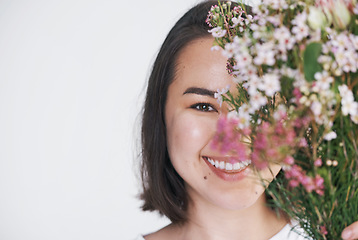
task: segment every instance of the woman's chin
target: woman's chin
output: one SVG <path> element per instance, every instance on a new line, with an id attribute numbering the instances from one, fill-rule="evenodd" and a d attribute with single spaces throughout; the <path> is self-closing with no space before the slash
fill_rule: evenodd
<path id="1" fill-rule="evenodd" d="M 211 201 L 212 204 L 220 208 L 232 211 L 239 211 L 247 209 L 253 206 L 257 203 L 261 204 L 265 202 L 265 199 L 264 188 L 260 186 L 255 187 L 251 190 L 247 189 L 247 190 L 232 192 L 222 192 L 215 194 Z"/>

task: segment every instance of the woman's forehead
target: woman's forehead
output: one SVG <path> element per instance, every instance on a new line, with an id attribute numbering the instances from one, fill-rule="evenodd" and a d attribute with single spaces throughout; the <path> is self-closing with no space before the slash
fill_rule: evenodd
<path id="1" fill-rule="evenodd" d="M 233 78 L 229 75 L 226 68 L 227 58 L 222 55 L 220 51 L 211 50 L 213 43 L 213 38 L 202 38 L 194 41 L 184 48 L 178 57 L 175 74 L 174 83 L 177 82 L 181 85 L 193 85 L 204 86 L 215 89 L 225 86 L 231 83 Z"/>

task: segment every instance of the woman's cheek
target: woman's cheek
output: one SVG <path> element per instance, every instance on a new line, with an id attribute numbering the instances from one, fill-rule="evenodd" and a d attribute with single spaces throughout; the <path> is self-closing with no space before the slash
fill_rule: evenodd
<path id="1" fill-rule="evenodd" d="M 170 126 L 167 126 L 168 134 L 169 148 L 170 153 L 174 153 L 181 155 L 185 155 L 190 153 L 199 156 L 200 152 L 210 141 L 215 132 L 216 126 L 216 117 L 215 119 L 207 113 L 199 114 L 192 111 L 187 111 L 189 112 L 176 115 L 172 120 Z"/>

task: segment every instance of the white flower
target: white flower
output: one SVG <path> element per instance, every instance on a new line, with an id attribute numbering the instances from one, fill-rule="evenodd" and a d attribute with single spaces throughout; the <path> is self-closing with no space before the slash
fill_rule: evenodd
<path id="1" fill-rule="evenodd" d="M 227 118 L 230 119 L 238 119 L 238 112 L 234 111 L 231 111 L 227 114 Z"/>
<path id="2" fill-rule="evenodd" d="M 293 69 L 288 67 L 284 65 L 284 66 L 281 67 L 280 72 L 281 75 L 286 76 L 291 78 L 295 78 L 295 75 L 296 77 L 298 71 L 297 69 Z"/>
<path id="3" fill-rule="evenodd" d="M 292 20 L 292 24 L 297 25 L 305 25 L 305 24 L 307 17 L 307 16 L 306 12 L 302 12 L 304 13 L 299 14 Z"/>
<path id="4" fill-rule="evenodd" d="M 250 25 L 250 29 L 255 32 L 258 31 L 259 31 L 260 27 L 260 26 L 254 23 Z"/>
<path id="5" fill-rule="evenodd" d="M 353 11 L 354 14 L 358 15 L 358 4 L 354 6 Z"/>
<path id="6" fill-rule="evenodd" d="M 352 44 L 355 50 L 358 50 L 358 36 L 351 34 L 349 34 L 349 37 Z M 358 5 L 357 6 L 358 8 Z"/>
<path id="7" fill-rule="evenodd" d="M 304 25 L 298 25 L 293 27 L 292 29 L 292 33 L 294 34 L 297 41 L 301 41 L 303 38 L 307 37 L 309 33 L 309 29 L 308 26 L 303 24 Z"/>
<path id="8" fill-rule="evenodd" d="M 310 107 L 311 110 L 315 116 L 319 116 L 321 114 L 322 110 L 322 104 L 318 101 L 313 101 Z"/>
<path id="9" fill-rule="evenodd" d="M 279 49 L 285 50 L 288 49 L 288 50 L 292 49 L 295 43 L 295 39 L 292 37 L 290 32 L 288 28 L 284 26 L 281 27 L 276 29 L 275 28 L 274 36 L 276 40 L 277 38 L 279 45 Z"/>
<path id="10" fill-rule="evenodd" d="M 224 30 L 220 27 L 216 27 L 210 30 L 207 31 L 212 34 L 213 37 L 218 38 L 224 37 L 226 34 L 226 30 Z"/>
<path id="11" fill-rule="evenodd" d="M 249 95 L 256 95 L 258 93 L 257 90 L 262 83 L 261 79 L 257 77 L 258 78 L 248 79 L 250 80 L 242 85 L 247 89 Z"/>
<path id="12" fill-rule="evenodd" d="M 219 89 L 218 88 L 216 93 L 214 93 L 214 98 L 216 98 L 221 108 L 223 100 L 222 99 L 222 95 L 226 94 L 229 90 L 230 89 L 230 85 L 227 85 L 226 88 L 221 89 L 221 90 Z"/>
<path id="13" fill-rule="evenodd" d="M 233 111 L 228 114 L 228 118 L 235 118 L 237 121 L 238 119 L 238 128 L 243 129 L 250 126 L 251 117 L 250 113 L 254 113 L 247 104 L 243 104 L 239 109 L 239 112 Z"/>
<path id="14" fill-rule="evenodd" d="M 221 50 L 221 47 L 217 45 L 215 45 L 211 47 L 211 51 L 216 51 Z"/>
<path id="15" fill-rule="evenodd" d="M 267 17 L 267 21 L 271 23 L 275 26 L 277 27 L 278 26 L 282 24 L 281 16 L 279 15 L 274 15 L 276 16 L 271 16 Z"/>
<path id="16" fill-rule="evenodd" d="M 333 35 L 332 39 L 329 43 L 334 47 L 339 48 L 336 50 L 343 50 L 347 48 L 347 47 L 351 45 L 351 43 L 350 39 L 346 33 L 344 32 L 337 35 Z"/>
<path id="17" fill-rule="evenodd" d="M 233 23 L 232 28 L 235 28 L 241 21 L 242 23 L 242 18 L 240 17 L 238 18 L 234 17 L 231 19 Z"/>
<path id="18" fill-rule="evenodd" d="M 266 4 L 264 5 L 269 6 L 274 9 L 287 9 L 288 6 L 285 0 L 263 0 L 263 4 Z"/>
<path id="19" fill-rule="evenodd" d="M 343 97 L 350 93 L 351 92 L 348 87 L 348 86 L 344 84 L 339 86 L 338 85 L 338 89 L 340 93 L 341 97 Z"/>
<path id="20" fill-rule="evenodd" d="M 351 120 L 356 124 L 358 124 L 358 114 L 354 115 L 351 115 Z"/>
<path id="21" fill-rule="evenodd" d="M 252 57 L 248 51 L 239 51 L 235 56 L 236 63 L 235 65 L 235 69 L 240 70 L 242 70 L 246 68 L 252 64 Z"/>
<path id="22" fill-rule="evenodd" d="M 265 64 L 266 65 L 273 66 L 275 63 L 275 52 L 273 51 L 274 47 L 274 45 L 272 42 L 268 42 L 261 45 L 262 44 L 257 44 L 255 45 L 257 53 L 257 55 L 254 59 L 254 63 L 257 65 L 261 65 Z"/>
<path id="23" fill-rule="evenodd" d="M 249 80 L 251 81 L 253 79 L 258 79 L 257 72 L 257 68 L 252 65 L 248 65 L 248 66 L 241 69 L 240 70 L 240 74 L 243 80 Z"/>
<path id="24" fill-rule="evenodd" d="M 334 92 L 330 90 L 326 90 L 324 91 L 320 91 L 319 93 L 320 101 L 324 104 L 325 104 L 330 108 L 331 108 L 337 103 Z"/>
<path id="25" fill-rule="evenodd" d="M 333 61 L 331 56 L 324 55 L 320 55 L 322 56 L 318 56 L 320 57 L 317 59 L 319 63 L 321 63 L 323 66 L 324 70 L 328 71 L 331 67 L 332 61 Z M 325 46 L 324 44 L 323 46 Z"/>
<path id="26" fill-rule="evenodd" d="M 333 139 L 334 139 L 338 136 L 337 135 L 334 131 L 331 131 L 325 135 L 324 138 L 325 140 L 330 141 Z"/>
<path id="27" fill-rule="evenodd" d="M 333 77 L 329 75 L 327 71 L 322 71 L 324 72 L 316 72 L 314 76 L 317 81 L 315 83 L 315 89 L 313 90 L 317 90 L 314 92 L 318 92 L 322 91 L 327 90 L 330 88 L 330 85 L 333 81 Z"/>
<path id="28" fill-rule="evenodd" d="M 235 53 L 236 49 L 236 48 L 235 44 L 231 43 L 226 43 L 225 46 L 224 50 L 222 52 L 223 56 L 227 57 L 228 58 L 232 58 Z"/>
<path id="29" fill-rule="evenodd" d="M 353 115 L 357 115 L 358 113 L 358 102 L 350 101 L 343 98 L 341 102 L 342 106 L 342 112 L 344 116 L 349 115 L 347 114 Z"/>
<path id="30" fill-rule="evenodd" d="M 246 103 L 242 104 L 239 108 L 239 113 L 245 114 L 243 113 L 251 114 L 255 113 L 255 109 L 254 111 L 249 104 Z"/>
<path id="31" fill-rule="evenodd" d="M 260 93 L 259 92 L 255 92 L 257 93 L 250 96 L 250 104 L 255 111 L 259 109 L 263 106 L 267 104 L 267 98 Z"/>
<path id="32" fill-rule="evenodd" d="M 265 91 L 265 94 L 270 97 L 271 97 L 277 92 L 281 90 L 280 81 L 279 82 L 279 77 L 277 74 L 269 73 L 270 74 L 265 74 L 262 79 L 263 81 L 263 85 L 258 89 Z"/>
<path id="33" fill-rule="evenodd" d="M 342 105 L 345 104 L 349 103 L 354 102 L 354 96 L 352 92 L 348 87 L 348 86 L 344 84 L 339 86 L 338 87 L 340 94 L 341 98 L 342 96 Z"/>
<path id="34" fill-rule="evenodd" d="M 309 29 L 305 22 L 306 22 L 307 16 L 308 15 L 304 12 L 300 14 L 299 14 L 292 20 L 292 24 L 296 25 L 292 28 L 292 33 L 294 34 L 296 39 L 299 41 L 301 40 L 309 34 Z"/>

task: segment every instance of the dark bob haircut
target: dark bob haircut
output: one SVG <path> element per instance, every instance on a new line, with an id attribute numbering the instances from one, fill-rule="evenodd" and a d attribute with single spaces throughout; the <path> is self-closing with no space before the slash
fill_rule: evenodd
<path id="1" fill-rule="evenodd" d="M 190 43 L 197 39 L 211 37 L 210 33 L 208 33 L 209 27 L 205 21 L 212 5 L 219 3 L 215 0 L 211 0 L 200 3 L 191 9 L 176 23 L 167 36 L 155 60 L 148 84 L 142 119 L 141 139 L 142 147 L 142 152 L 141 173 L 143 192 L 141 194 L 141 198 L 144 202 L 141 209 L 152 211 L 157 210 L 161 214 L 166 216 L 174 223 L 182 223 L 187 220 L 187 216 L 186 212 L 189 200 L 183 179 L 179 176 L 173 167 L 170 160 L 167 149 L 166 128 L 164 117 L 165 106 L 168 88 L 175 76 L 176 61 L 181 50 Z M 238 5 L 232 2 L 233 7 Z"/>

